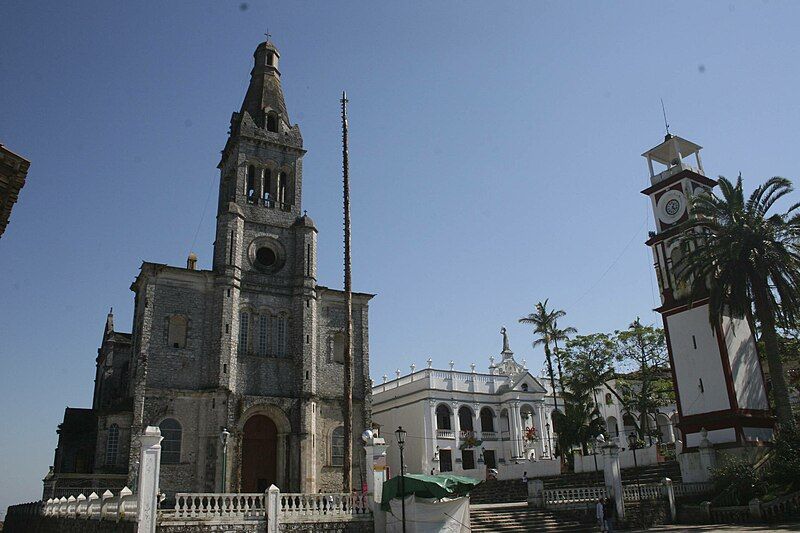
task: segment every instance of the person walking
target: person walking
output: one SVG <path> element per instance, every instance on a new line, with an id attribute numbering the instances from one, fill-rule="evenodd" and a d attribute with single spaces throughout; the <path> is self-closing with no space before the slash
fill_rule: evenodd
<path id="1" fill-rule="evenodd" d="M 596 519 L 601 532 L 608 531 L 605 529 L 604 510 L 604 503 L 602 498 L 598 498 L 596 505 Z"/>
<path id="2" fill-rule="evenodd" d="M 608 497 L 604 499 L 603 510 L 604 521 L 605 527 L 604 531 L 611 533 L 613 532 L 613 527 L 614 517 L 616 512 L 614 499 Z"/>

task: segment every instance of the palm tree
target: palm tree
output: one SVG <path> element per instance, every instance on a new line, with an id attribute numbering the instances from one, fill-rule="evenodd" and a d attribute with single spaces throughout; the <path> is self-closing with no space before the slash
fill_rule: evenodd
<path id="1" fill-rule="evenodd" d="M 685 255 L 676 265 L 676 275 L 680 281 L 690 284 L 693 296 L 708 296 L 710 320 L 715 326 L 727 315 L 752 320 L 753 310 L 759 323 L 771 380 L 777 417 L 782 426 L 794 425 L 784 371 L 781 363 L 776 321 L 780 319 L 793 323 L 800 314 L 800 204 L 794 204 L 784 213 L 767 215 L 773 204 L 793 190 L 791 182 L 785 178 L 773 177 L 760 186 L 745 201 L 740 174 L 735 185 L 722 176 L 719 180 L 721 198 L 712 193 L 693 197 L 690 204 L 694 219 L 682 225 L 681 245 Z"/>
<path id="2" fill-rule="evenodd" d="M 565 343 L 569 340 L 569 336 L 577 333 L 577 329 L 573 327 L 567 327 L 562 329 L 558 328 L 557 321 L 554 319 L 550 332 L 550 338 L 554 344 L 553 355 L 555 355 L 561 390 L 563 397 L 564 390 L 564 386 L 562 368 L 562 359 L 558 344 L 559 340 Z M 564 311 L 558 311 L 562 316 L 566 315 Z"/>
<path id="3" fill-rule="evenodd" d="M 552 361 L 552 355 L 550 347 L 552 341 L 551 334 L 553 325 L 558 319 L 566 314 L 562 311 L 550 311 L 547 309 L 548 299 L 543 302 L 538 302 L 535 307 L 535 312 L 519 319 L 519 323 L 530 324 L 533 326 L 533 333 L 540 336 L 533 341 L 532 345 L 534 348 L 541 345 L 544 349 L 547 367 L 553 393 L 555 409 L 558 410 L 558 406 Z"/>
<path id="4" fill-rule="evenodd" d="M 564 393 L 565 406 L 564 413 L 558 412 L 553 414 L 554 422 L 559 429 L 558 434 L 558 442 L 564 456 L 573 446 L 580 446 L 584 454 L 588 453 L 587 444 L 603 432 L 605 425 L 596 404 L 590 397 L 590 389 L 573 383 L 574 386 Z"/>

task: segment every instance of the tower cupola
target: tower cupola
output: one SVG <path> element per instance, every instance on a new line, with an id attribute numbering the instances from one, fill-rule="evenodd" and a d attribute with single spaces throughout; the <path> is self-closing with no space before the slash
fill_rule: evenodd
<path id="1" fill-rule="evenodd" d="M 271 41 L 265 41 L 258 45 L 253 55 L 254 59 L 250 82 L 239 115 L 240 119 L 247 112 L 258 127 L 272 133 L 279 133 L 283 130 L 291 128 L 289 118 L 280 81 L 280 72 L 278 68 L 280 54 L 276 46 Z"/>

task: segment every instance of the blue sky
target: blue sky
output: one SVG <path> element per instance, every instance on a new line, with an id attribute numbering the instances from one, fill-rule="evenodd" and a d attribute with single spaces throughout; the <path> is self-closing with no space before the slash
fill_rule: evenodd
<path id="1" fill-rule="evenodd" d="M 90 406 L 94 361 L 107 309 L 113 305 L 119 330 L 130 331 L 133 295 L 128 288 L 143 260 L 181 265 L 192 248 L 204 269 L 210 266 L 218 156 L 224 144 L 231 112 L 238 110 L 248 81 L 253 50 L 268 28 L 282 53 L 281 71 L 291 120 L 301 125 L 306 147 L 304 205 L 319 227 L 319 283 L 341 287 L 339 94 L 346 88 L 350 99 L 354 288 L 376 293 L 369 318 L 373 378 L 430 358 L 441 368 L 452 358 L 465 370 L 472 361 L 483 367 L 501 348 L 500 327 L 506 325 L 516 357 L 539 370 L 543 355 L 530 347 L 530 333 L 516 321 L 544 298 L 568 312 L 565 322 L 585 333 L 623 328 L 637 316 L 655 323 L 651 257 L 643 243 L 653 224 L 647 199 L 638 192 L 647 185 L 647 166 L 639 154 L 661 141 L 664 132 L 659 98 L 664 98 L 673 132 L 704 145 L 703 160 L 708 174 L 744 175 L 748 189 L 772 174 L 795 178 L 800 167 L 797 139 L 800 42 L 796 37 L 800 5 L 790 2 L 363 2 L 46 2 L 6 0 L 0 6 L 0 142 L 32 160 L 29 177 L 0 246 L 0 507 L 37 498 L 56 443 L 55 430 L 66 406 Z"/>

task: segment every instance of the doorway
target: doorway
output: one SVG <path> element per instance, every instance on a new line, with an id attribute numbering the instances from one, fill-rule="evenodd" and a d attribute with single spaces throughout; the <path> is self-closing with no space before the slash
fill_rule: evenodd
<path id="1" fill-rule="evenodd" d="M 248 419 L 243 428 L 242 459 L 242 467 L 241 476 L 242 482 L 241 491 L 249 493 L 263 493 L 273 484 L 277 484 L 277 429 L 275 423 L 268 417 L 264 415 L 255 415 Z"/>

